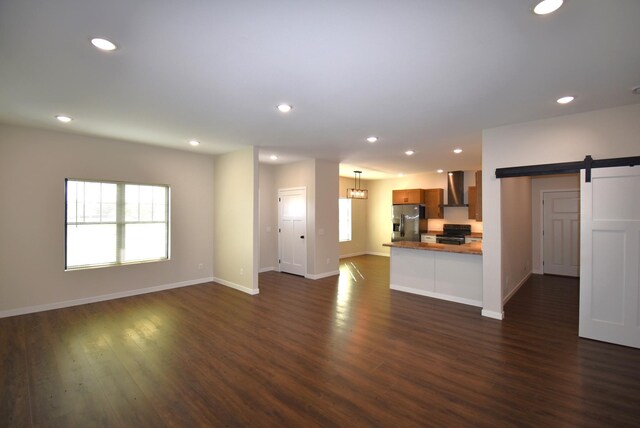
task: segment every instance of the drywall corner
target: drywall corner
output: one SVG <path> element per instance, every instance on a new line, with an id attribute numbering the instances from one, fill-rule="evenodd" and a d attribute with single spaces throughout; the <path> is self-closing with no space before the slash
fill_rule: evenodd
<path id="1" fill-rule="evenodd" d="M 258 289 L 259 240 L 258 231 L 259 226 L 258 199 L 259 174 L 256 147 L 250 147 L 236 151 L 216 156 L 214 162 L 214 276 L 219 282 L 240 290 L 250 290 L 253 295 Z"/>

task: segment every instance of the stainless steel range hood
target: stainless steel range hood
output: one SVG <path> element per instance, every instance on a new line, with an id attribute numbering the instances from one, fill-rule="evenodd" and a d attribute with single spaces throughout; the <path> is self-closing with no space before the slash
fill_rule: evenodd
<path id="1" fill-rule="evenodd" d="M 447 203 L 443 206 L 448 207 L 467 207 L 468 205 L 464 203 L 464 171 L 452 171 L 448 172 L 447 181 L 447 197 L 448 195 Z"/>

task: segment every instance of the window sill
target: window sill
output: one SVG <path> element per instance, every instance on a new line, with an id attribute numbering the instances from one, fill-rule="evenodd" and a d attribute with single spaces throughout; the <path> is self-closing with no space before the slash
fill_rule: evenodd
<path id="1" fill-rule="evenodd" d="M 162 258 L 158 259 L 155 259 L 136 261 L 120 263 L 113 263 L 97 265 L 77 266 L 75 267 L 65 268 L 64 272 L 69 272 L 87 270 L 105 268 L 113 267 L 134 265 L 151 263 L 169 261 L 171 258 Z"/>

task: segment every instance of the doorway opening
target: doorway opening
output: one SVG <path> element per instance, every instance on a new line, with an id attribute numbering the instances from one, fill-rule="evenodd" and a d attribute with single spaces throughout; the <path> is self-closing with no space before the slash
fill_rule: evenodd
<path id="1" fill-rule="evenodd" d="M 595 161 L 589 156 L 582 162 L 496 169 L 496 178 L 518 177 L 523 178 L 538 175 L 548 175 L 550 171 L 559 172 L 569 172 L 580 171 L 580 192 L 572 197 L 579 201 L 579 217 L 580 242 L 577 246 L 579 273 L 579 336 L 616 344 L 640 348 L 640 331 L 637 327 L 637 321 L 640 317 L 640 275 L 636 265 L 627 260 L 640 260 L 640 248 L 637 238 L 640 234 L 640 205 L 637 198 L 631 197 L 640 186 L 640 170 L 634 167 L 640 164 L 640 157 L 608 159 Z M 560 201 L 567 211 L 578 211 L 566 207 L 578 205 L 574 202 Z M 557 247 L 558 254 L 562 253 L 561 244 L 551 243 Z M 506 248 L 503 239 L 502 256 L 504 262 Z M 549 261 L 549 255 L 545 253 L 544 262 Z M 502 220 L 505 219 L 503 206 Z M 560 217 L 558 225 L 564 221 Z"/>
<path id="2" fill-rule="evenodd" d="M 578 173 L 531 177 L 532 214 L 532 274 L 552 274 L 579 277 L 580 195 L 580 179 Z"/>
<path id="3" fill-rule="evenodd" d="M 548 191 L 542 193 L 543 203 L 543 231 L 542 235 L 543 245 L 543 273 L 564 276 L 579 277 L 579 262 L 580 251 L 579 247 L 580 237 L 580 200 L 579 191 Z"/>

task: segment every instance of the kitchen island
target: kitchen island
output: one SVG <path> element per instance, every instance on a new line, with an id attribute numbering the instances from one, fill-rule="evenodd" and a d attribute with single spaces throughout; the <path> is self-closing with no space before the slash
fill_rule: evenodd
<path id="1" fill-rule="evenodd" d="M 390 289 L 417 294 L 475 306 L 482 307 L 482 243 L 476 242 L 460 245 L 439 244 L 401 241 L 383 244 L 391 249 L 390 270 Z"/>

